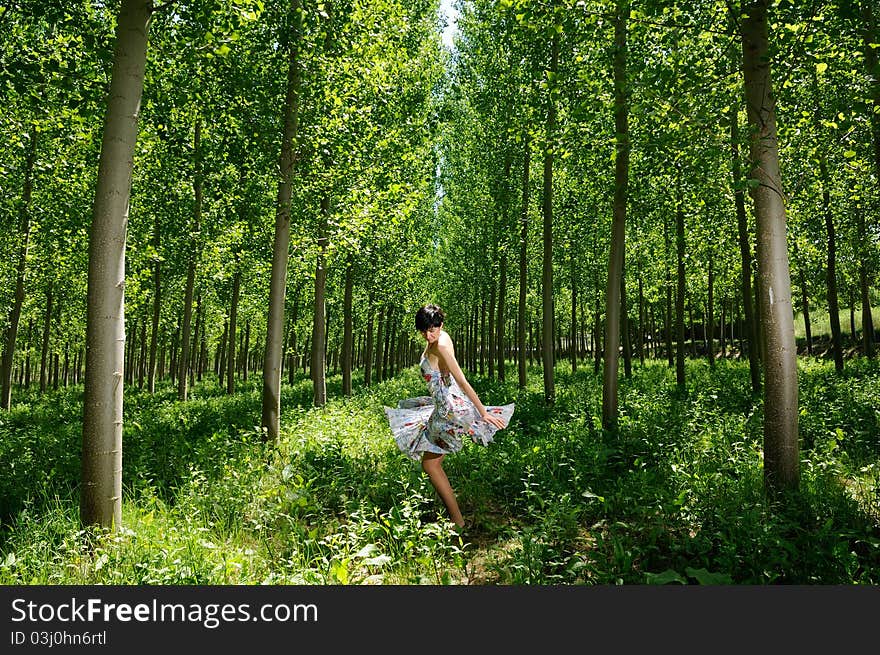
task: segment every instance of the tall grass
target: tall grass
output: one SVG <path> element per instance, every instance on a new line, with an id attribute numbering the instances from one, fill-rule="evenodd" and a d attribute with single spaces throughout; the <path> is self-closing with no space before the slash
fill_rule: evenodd
<path id="1" fill-rule="evenodd" d="M 197 385 L 187 403 L 177 402 L 169 385 L 153 396 L 134 390 L 126 395 L 123 526 L 111 535 L 83 529 L 78 522 L 78 463 L 82 389 L 61 390 L 41 397 L 22 395 L 11 412 L 0 417 L 2 528 L 0 535 L 0 584 L 573 584 L 724 583 L 876 584 L 880 579 L 880 366 L 856 359 L 841 377 L 828 362 L 801 362 L 801 489 L 781 503 L 763 495 L 761 402 L 750 394 L 747 362 L 718 361 L 713 371 L 704 361 L 688 361 L 686 391 L 677 389 L 673 372 L 663 362 L 649 362 L 621 382 L 621 427 L 614 434 L 601 429 L 601 380 L 589 366 L 572 375 L 566 364 L 556 369 L 558 400 L 551 409 L 544 404 L 540 370 L 531 370 L 527 389 L 476 378 L 473 383 L 487 402 L 518 404 L 512 423 L 487 449 L 470 445 L 444 462 L 464 512 L 475 525 L 463 541 L 456 535 L 422 470 L 396 450 L 381 409 L 400 398 L 424 394 L 423 382 L 414 368 L 348 398 L 341 397 L 339 377 L 331 379 L 327 406 L 311 408 L 311 382 L 305 378 L 283 389 L 281 438 L 277 444 L 264 444 L 258 426 L 260 395 L 253 382 L 227 397 L 213 381 Z"/>

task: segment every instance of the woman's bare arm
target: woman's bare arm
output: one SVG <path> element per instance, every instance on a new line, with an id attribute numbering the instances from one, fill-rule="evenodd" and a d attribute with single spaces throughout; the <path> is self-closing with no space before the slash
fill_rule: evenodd
<path id="1" fill-rule="evenodd" d="M 475 391 L 467 380 L 455 357 L 453 344 L 450 337 L 443 333 L 437 343 L 438 358 L 443 368 L 447 369 L 458 384 L 477 409 L 482 419 L 500 429 L 506 427 L 499 417 L 489 414 Z"/>

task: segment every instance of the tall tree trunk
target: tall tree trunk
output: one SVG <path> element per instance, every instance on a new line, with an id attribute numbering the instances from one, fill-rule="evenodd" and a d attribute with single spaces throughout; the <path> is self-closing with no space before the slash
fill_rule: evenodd
<path id="1" fill-rule="evenodd" d="M 327 245 L 327 234 L 330 206 L 330 195 L 326 194 L 322 197 L 318 233 L 318 252 L 315 273 L 314 306 L 312 340 L 312 361 L 311 372 L 313 384 L 314 405 L 318 407 L 326 405 L 326 363 L 325 358 L 327 337 L 326 328 L 326 303 L 325 299 L 326 287 L 325 253 Z"/>
<path id="2" fill-rule="evenodd" d="M 31 202 L 34 164 L 36 159 L 37 137 L 36 127 L 31 129 L 30 141 L 26 157 L 25 170 L 18 234 L 19 248 L 15 288 L 12 307 L 9 314 L 0 373 L 2 377 L 2 398 L 0 398 L 0 407 L 6 410 L 10 409 L 12 384 L 13 366 L 18 330 L 25 293 L 24 288 L 30 237 Z"/>
<path id="3" fill-rule="evenodd" d="M 798 387 L 790 277 L 786 238 L 786 216 L 779 168 L 774 96 L 771 91 L 770 59 L 767 26 L 768 0 L 746 3 L 742 26 L 743 64 L 747 108 L 751 130 L 750 157 L 753 163 L 750 174 L 754 184 L 749 186 L 756 213 L 758 240 L 757 256 L 761 285 L 761 327 L 765 342 L 764 427 L 764 469 L 765 485 L 768 490 L 795 489 L 799 486 L 798 411 Z"/>
<path id="4" fill-rule="evenodd" d="M 876 0 L 861 0 L 860 4 L 862 20 L 863 51 L 868 79 L 871 102 L 869 109 L 874 156 L 876 178 L 880 187 L 880 60 L 876 46 L 878 39 L 876 23 L 876 17 L 873 12 L 876 7 Z"/>
<path id="5" fill-rule="evenodd" d="M 830 179 L 825 158 L 820 156 L 820 174 L 822 181 L 822 192 L 823 212 L 826 230 L 827 242 L 827 255 L 826 280 L 830 323 L 832 334 L 833 357 L 836 371 L 841 372 L 844 368 L 842 338 L 839 313 L 840 312 L 836 274 L 836 236 L 830 200 Z"/>
<path id="6" fill-rule="evenodd" d="M 809 355 L 813 355 L 811 324 L 809 309 L 808 284 L 804 271 L 804 266 L 802 263 L 798 268 L 799 283 L 802 297 L 801 307 L 804 323 L 807 352 Z M 793 241 L 793 249 L 796 260 L 799 256 L 799 250 L 796 241 Z"/>
<path id="7" fill-rule="evenodd" d="M 195 322 L 191 347 L 189 372 L 190 378 L 190 386 L 195 384 L 196 371 L 198 366 L 199 343 L 201 339 L 201 335 L 204 329 L 203 322 L 204 307 L 202 303 L 202 299 L 201 290 L 198 291 L 195 303 Z"/>
<path id="8" fill-rule="evenodd" d="M 291 0 L 289 13 L 292 23 L 288 61 L 286 98 L 283 113 L 283 129 L 279 167 L 280 180 L 277 194 L 272 266 L 263 371 L 262 407 L 261 426 L 266 430 L 265 439 L 276 442 L 280 434 L 281 392 L 281 360 L 283 352 L 284 312 L 289 251 L 292 188 L 292 179 L 294 163 L 294 143 L 297 138 L 301 73 L 297 58 L 301 35 L 300 0 Z"/>
<path id="9" fill-rule="evenodd" d="M 638 332 L 637 331 L 638 339 L 637 343 L 639 362 L 642 367 L 645 363 L 645 351 L 646 319 L 646 314 L 644 296 L 644 283 L 641 271 L 638 278 L 638 305 L 639 309 Z"/>
<path id="10" fill-rule="evenodd" d="M 752 299 L 753 294 L 751 280 L 752 272 L 748 225 L 744 199 L 745 193 L 739 149 L 739 112 L 738 103 L 734 103 L 731 109 L 730 132 L 734 196 L 741 261 L 741 286 L 744 316 L 750 371 L 752 394 L 759 394 L 761 389 L 761 374 L 759 356 L 757 325 Z"/>
<path id="11" fill-rule="evenodd" d="M 606 314 L 604 346 L 603 397 L 603 412 L 602 425 L 607 429 L 616 429 L 618 416 L 619 354 L 621 314 L 621 286 L 624 269 L 626 221 L 630 145 L 628 127 L 628 116 L 629 106 L 626 75 L 627 57 L 627 18 L 629 14 L 629 0 L 618 0 L 614 28 L 615 37 L 613 53 L 614 107 L 616 140 L 615 179 L 612 224 L 611 245 L 606 286 Z"/>
<path id="12" fill-rule="evenodd" d="M 52 280 L 50 280 L 46 291 L 46 307 L 44 316 L 41 349 L 40 368 L 40 393 L 46 392 L 48 384 L 49 368 L 49 350 L 51 331 L 51 319 L 53 310 L 54 292 L 54 285 Z"/>
<path id="13" fill-rule="evenodd" d="M 186 282 L 184 299 L 183 318 L 181 330 L 181 353 L 178 363 L 178 400 L 183 401 L 187 400 L 188 395 L 190 356 L 192 309 L 194 292 L 197 244 L 195 242 L 199 235 L 203 195 L 201 163 L 201 132 L 202 120 L 199 116 L 196 121 L 194 141 L 194 154 L 195 165 L 194 176 L 194 214 Z"/>
<path id="14" fill-rule="evenodd" d="M 871 358 L 875 357 L 874 342 L 874 329 L 870 298 L 868 276 L 868 253 L 864 211 L 863 207 L 857 207 L 857 229 L 859 249 L 859 275 L 862 316 L 861 320 L 862 328 L 863 347 L 866 357 Z"/>
<path id="15" fill-rule="evenodd" d="M 158 256 L 153 263 L 154 269 L 154 285 L 149 359 L 148 374 L 148 390 L 150 394 L 154 394 L 156 389 L 158 336 L 160 327 L 161 295 L 161 262 Z M 160 238 L 160 225 L 157 211 L 154 226 L 154 247 L 157 253 L 159 252 Z"/>
<path id="16" fill-rule="evenodd" d="M 374 345 L 374 316 L 375 312 L 374 303 L 374 292 L 371 290 L 369 294 L 368 305 L 368 317 L 366 333 L 366 342 L 364 348 L 363 358 L 364 364 L 364 382 L 365 386 L 370 387 L 372 380 L 373 357 Z"/>
<path id="17" fill-rule="evenodd" d="M 672 332 L 672 282 L 669 261 L 671 246 L 671 240 L 669 234 L 669 226 L 665 214 L 663 218 L 664 242 L 664 257 L 665 295 L 664 326 L 664 342 L 668 367 L 672 368 L 675 365 Z"/>
<path id="18" fill-rule="evenodd" d="M 676 333 L 677 337 L 676 360 L 676 381 L 679 388 L 684 389 L 686 385 L 685 370 L 685 346 L 684 310 L 686 289 L 685 284 L 685 240 L 683 200 L 680 185 L 681 187 L 680 170 L 679 172 L 676 211 L 676 250 L 677 272 L 676 313 Z"/>
<path id="19" fill-rule="evenodd" d="M 630 324 L 628 310 L 628 304 L 626 292 L 626 267 L 624 263 L 624 268 L 621 277 L 621 328 L 622 350 L 624 361 L 624 374 L 627 379 L 630 379 L 632 375 L 632 354 L 630 332 Z"/>
<path id="20" fill-rule="evenodd" d="M 237 334 L 238 308 L 240 296 L 240 283 L 241 277 L 240 264 L 237 260 L 233 281 L 229 314 L 228 344 L 227 348 L 226 393 L 232 395 L 235 391 L 235 382 L 236 378 L 235 365 L 237 360 L 236 343 Z"/>
<path id="21" fill-rule="evenodd" d="M 505 373 L 505 363 L 506 357 L 505 344 L 506 306 L 507 268 L 507 251 L 506 246 L 501 250 L 500 257 L 500 274 L 498 296 L 498 302 L 496 316 L 497 325 L 496 348 L 498 381 L 504 383 L 506 378 Z"/>
<path id="22" fill-rule="evenodd" d="M 573 374 L 577 371 L 577 363 L 578 353 L 577 342 L 578 338 L 577 303 L 577 288 L 575 268 L 574 244 L 572 241 L 571 245 L 572 251 L 570 259 L 570 275 L 571 297 L 570 328 L 570 334 L 569 355 Z"/>
<path id="23" fill-rule="evenodd" d="M 714 315 L 715 311 L 714 304 L 714 250 L 710 248 L 708 266 L 708 287 L 707 310 L 707 319 L 705 322 L 704 331 L 706 336 L 707 350 L 707 356 L 710 367 L 714 368 L 715 364 L 714 327 Z"/>
<path id="24" fill-rule="evenodd" d="M 124 296 L 126 228 L 137 127 L 145 70 L 149 23 L 153 7 L 153 0 L 123 0 L 117 23 L 114 61 L 108 97 L 90 233 L 87 304 L 87 338 L 81 466 L 80 517 L 83 524 L 116 529 L 121 525 L 124 343 Z"/>
<path id="25" fill-rule="evenodd" d="M 554 30 L 551 40 L 551 51 L 549 72 L 551 79 L 548 89 L 548 108 L 546 122 L 546 137 L 544 156 L 543 191 L 542 205 L 543 221 L 542 311 L 543 315 L 542 359 L 545 403 L 551 406 L 555 401 L 554 374 L 554 339 L 553 238 L 552 226 L 553 222 L 553 155 L 555 147 L 556 115 L 556 108 L 552 90 L 555 85 L 554 79 L 558 68 L 559 44 L 559 34 Z"/>
<path id="26" fill-rule="evenodd" d="M 353 335 L 352 314 L 354 266 L 354 259 L 351 253 L 348 253 L 345 275 L 344 302 L 342 319 L 343 325 L 342 364 L 343 394 L 349 397 L 352 393 Z"/>
<path id="27" fill-rule="evenodd" d="M 517 352 L 518 388 L 525 389 L 527 382 L 527 353 L 526 332 L 527 272 L 528 211 L 529 207 L 530 175 L 530 154 L 531 148 L 528 130 L 525 129 L 523 139 L 523 165 L 521 193 L 522 197 L 520 215 L 519 262 L 519 292 L 517 312 Z"/>

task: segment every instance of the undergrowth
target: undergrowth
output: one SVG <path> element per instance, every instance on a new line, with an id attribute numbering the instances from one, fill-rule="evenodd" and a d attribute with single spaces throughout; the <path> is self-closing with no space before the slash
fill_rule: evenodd
<path id="1" fill-rule="evenodd" d="M 517 403 L 513 421 L 487 449 L 468 444 L 462 451 L 444 462 L 471 528 L 464 541 L 456 535 L 420 466 L 396 450 L 382 408 L 425 391 L 414 367 L 391 379 L 343 398 L 338 376 L 330 380 L 326 407 L 311 407 L 311 382 L 304 377 L 283 388 L 281 439 L 275 444 L 264 443 L 259 427 L 260 393 L 254 382 L 241 384 L 236 394 L 226 396 L 214 381 L 197 383 L 188 402 L 178 402 L 170 383 L 152 395 L 133 388 L 125 400 L 123 525 L 110 534 L 82 528 L 77 517 L 82 387 L 72 387 L 43 395 L 19 394 L 11 411 L 0 416 L 0 584 L 477 584 L 878 584 L 880 577 L 880 370 L 874 361 L 852 360 L 842 375 L 818 360 L 800 361 L 801 484 L 798 492 L 768 499 L 763 488 L 761 398 L 751 395 L 747 363 L 688 361 L 686 389 L 676 388 L 674 372 L 663 362 L 649 362 L 621 380 L 619 430 L 601 429 L 601 379 L 588 364 L 574 373 L 560 363 L 556 373 L 557 400 L 551 409 L 544 405 L 541 370 L 531 370 L 527 389 L 473 377 L 474 385 L 487 404 Z"/>

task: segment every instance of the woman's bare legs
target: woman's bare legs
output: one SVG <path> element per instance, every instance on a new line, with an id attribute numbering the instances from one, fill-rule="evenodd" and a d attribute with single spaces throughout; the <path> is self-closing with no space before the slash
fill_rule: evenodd
<path id="1" fill-rule="evenodd" d="M 442 460 L 446 455 L 426 452 L 423 455 L 421 462 L 423 470 L 427 473 L 432 484 L 444 503 L 451 519 L 458 527 L 464 527 L 464 520 L 459 508 L 455 495 L 447 476 L 442 466 Z"/>

